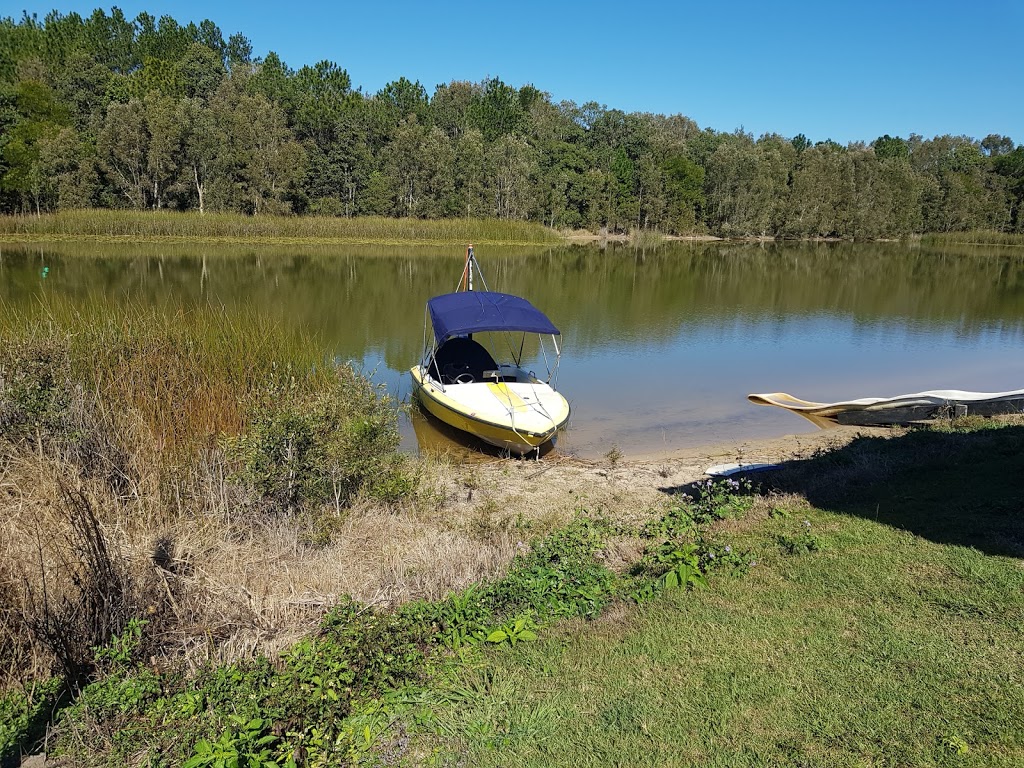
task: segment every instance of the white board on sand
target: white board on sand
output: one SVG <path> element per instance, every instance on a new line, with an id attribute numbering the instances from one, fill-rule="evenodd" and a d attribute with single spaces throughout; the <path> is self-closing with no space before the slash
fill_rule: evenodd
<path id="1" fill-rule="evenodd" d="M 748 472 L 766 471 L 780 468 L 779 464 L 761 463 L 740 464 L 738 463 L 729 463 L 710 466 L 705 471 L 706 475 L 718 477 L 727 477 L 736 474 Z"/>

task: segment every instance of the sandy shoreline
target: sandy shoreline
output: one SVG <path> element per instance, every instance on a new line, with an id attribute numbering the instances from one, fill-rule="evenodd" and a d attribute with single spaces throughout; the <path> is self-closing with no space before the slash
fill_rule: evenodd
<path id="1" fill-rule="evenodd" d="M 496 517 L 510 516 L 567 520 L 576 512 L 606 513 L 618 520 L 643 520 L 663 506 L 674 493 L 682 492 L 693 483 L 706 477 L 705 470 L 712 465 L 728 463 L 783 463 L 840 447 L 860 436 L 890 436 L 903 431 L 880 428 L 841 427 L 817 432 L 710 445 L 642 456 L 590 459 L 552 453 L 538 460 L 514 460 L 499 458 L 476 462 L 456 463 L 451 467 L 444 482 L 445 505 L 455 518 L 474 514 L 484 502 Z"/>

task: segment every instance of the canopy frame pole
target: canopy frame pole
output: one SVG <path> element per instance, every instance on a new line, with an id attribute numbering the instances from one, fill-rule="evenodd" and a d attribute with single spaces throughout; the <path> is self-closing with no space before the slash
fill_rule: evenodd
<path id="1" fill-rule="evenodd" d="M 445 386 L 439 375 L 435 378 L 430 373 L 432 367 L 436 368 L 434 361 L 436 353 L 438 349 L 436 335 L 432 332 L 431 336 L 432 342 L 428 349 L 426 341 L 426 336 L 427 328 L 430 323 L 429 314 L 429 310 L 425 307 L 424 312 L 425 316 L 423 334 L 423 356 L 421 360 L 421 376 L 425 382 L 428 376 L 434 378 L 443 393 L 445 390 Z"/>
<path id="2" fill-rule="evenodd" d="M 556 355 L 556 358 L 553 370 L 549 371 L 548 381 L 553 387 L 557 381 L 557 376 L 559 368 L 561 352 L 558 343 L 557 335 L 552 334 L 551 336 Z"/>

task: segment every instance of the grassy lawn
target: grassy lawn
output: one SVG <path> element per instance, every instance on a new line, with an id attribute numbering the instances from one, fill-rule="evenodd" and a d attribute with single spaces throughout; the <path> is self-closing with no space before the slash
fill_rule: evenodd
<path id="1" fill-rule="evenodd" d="M 453 673 L 449 691 L 438 692 L 419 756 L 433 751 L 438 762 L 465 765 L 694 766 L 795 765 L 820 766 L 1024 765 L 1024 425 L 1003 427 L 914 433 L 891 440 L 860 438 L 844 449 L 797 464 L 773 480 L 781 491 L 742 521 L 726 521 L 718 534 L 756 563 L 741 577 L 714 575 L 707 590 L 669 593 L 640 608 L 621 607 L 595 621 L 564 622 L 538 642 L 487 655 L 484 663 Z"/>

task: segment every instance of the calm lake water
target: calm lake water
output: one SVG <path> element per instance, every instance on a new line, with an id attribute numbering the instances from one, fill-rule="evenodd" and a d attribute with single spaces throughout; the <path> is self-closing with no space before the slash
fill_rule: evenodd
<path id="1" fill-rule="evenodd" d="M 558 452 L 602 457 L 613 445 L 628 456 L 816 430 L 798 416 L 748 403 L 747 393 L 784 391 L 809 400 L 827 401 L 946 388 L 993 391 L 1024 388 L 1024 258 L 996 250 L 949 252 L 896 244 L 720 244 L 672 244 L 641 252 L 628 247 L 476 248 L 489 288 L 524 296 L 548 314 L 562 331 L 564 353 L 557 383 L 574 408 L 569 428 L 559 437 Z M 316 332 L 326 355 L 355 362 L 402 401 L 410 396 L 409 368 L 420 359 L 424 336 L 424 303 L 430 296 L 454 290 L 461 272 L 463 249 L 358 247 L 328 248 L 181 246 L 61 246 L 0 246 L 0 312 L 37 300 L 45 293 L 92 299 L 186 307 L 213 302 L 231 311 L 255 309 L 281 322 Z M 418 417 L 402 417 L 403 443 L 412 452 L 420 442 L 449 446 L 452 439 Z"/>

